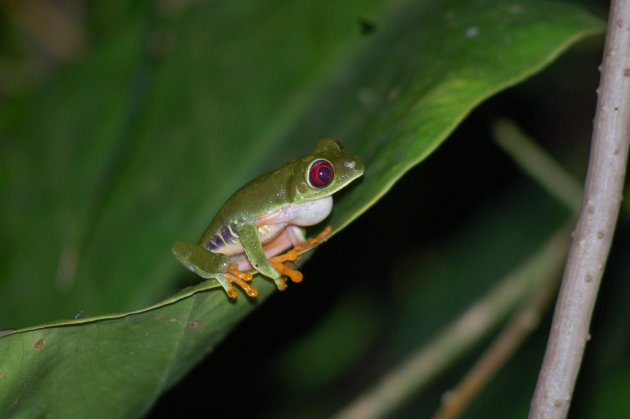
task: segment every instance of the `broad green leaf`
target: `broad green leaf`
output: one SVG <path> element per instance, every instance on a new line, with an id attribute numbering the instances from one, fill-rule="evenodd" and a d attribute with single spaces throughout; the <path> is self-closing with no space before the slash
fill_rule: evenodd
<path id="1" fill-rule="evenodd" d="M 194 239 L 230 192 L 251 177 L 309 149 L 320 136 L 335 136 L 364 160 L 367 168 L 363 181 L 339 198 L 330 221 L 337 231 L 366 210 L 406 172 L 436 148 L 473 107 L 491 95 L 532 75 L 578 39 L 601 30 L 601 23 L 574 6 L 542 2 L 509 5 L 502 1 L 374 2 L 331 2 L 199 2 L 149 19 L 148 29 L 131 24 L 93 50 L 81 64 L 66 73 L 48 90 L 4 106 L 0 127 L 5 140 L 0 162 L 7 174 L 0 179 L 3 199 L 0 280 L 0 319 L 3 326 L 23 326 L 66 317 L 84 309 L 89 316 L 118 311 L 123 314 L 64 321 L 20 330 L 0 337 L 0 413 L 26 417 L 48 415 L 65 417 L 134 416 L 146 411 L 154 399 L 205 355 L 255 304 L 242 296 L 232 304 L 212 281 L 186 290 L 158 304 L 141 310 L 172 290 L 174 276 L 183 274 L 168 250 L 175 239 Z M 369 19 L 377 30 L 363 36 L 357 29 L 358 19 Z M 269 282 L 257 277 L 253 283 L 264 292 L 257 302 L 273 291 Z M 139 55 L 145 37 L 150 40 L 148 50 Z M 248 362 L 235 354 L 235 362 Z"/>

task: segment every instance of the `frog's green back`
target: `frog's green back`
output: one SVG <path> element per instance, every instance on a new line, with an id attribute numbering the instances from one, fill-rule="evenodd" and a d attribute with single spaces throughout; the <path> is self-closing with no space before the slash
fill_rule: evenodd
<path id="1" fill-rule="evenodd" d="M 305 158 L 301 158 L 292 161 L 273 171 L 253 179 L 234 193 L 219 210 L 209 225 L 200 241 L 205 241 L 220 230 L 222 226 L 240 222 L 254 223 L 257 216 L 291 204 L 288 189 L 296 174 L 303 177 L 302 170 L 297 170 L 305 164 L 301 161 Z"/>
<path id="2" fill-rule="evenodd" d="M 224 227 L 230 227 L 244 224 L 256 224 L 258 217 L 291 204 L 317 200 L 331 195 L 363 174 L 364 168 L 360 160 L 353 156 L 344 153 L 339 142 L 330 138 L 319 141 L 312 153 L 292 160 L 279 168 L 252 180 L 233 194 L 219 210 L 202 237 L 200 241 L 202 245 Z M 326 184 L 317 184 L 316 179 L 310 177 L 318 172 L 315 162 L 324 160 L 334 174 L 326 179 Z"/>

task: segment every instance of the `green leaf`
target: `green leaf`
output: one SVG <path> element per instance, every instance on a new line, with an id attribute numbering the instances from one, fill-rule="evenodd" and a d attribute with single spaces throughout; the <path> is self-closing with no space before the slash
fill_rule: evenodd
<path id="1" fill-rule="evenodd" d="M 198 292 L 204 286 L 197 286 L 163 302 L 156 306 L 130 313 L 63 322 L 24 330 L 2 337 L 0 349 L 2 356 L 0 371 L 0 411 L 4 416 L 37 417 L 46 414 L 55 417 L 119 417 L 146 410 L 154 399 L 167 387 L 171 385 L 199 359 L 212 351 L 214 346 L 242 315 L 243 309 L 249 308 L 249 303 L 243 298 L 228 304 L 224 298 L 216 298 L 217 293 Z M 267 286 L 263 295 L 268 295 L 271 288 Z"/>
<path id="2" fill-rule="evenodd" d="M 367 167 L 363 181 L 338 198 L 331 221 L 337 232 L 378 200 L 404 173 L 435 150 L 462 119 L 483 99 L 534 74 L 579 38 L 602 30 L 601 23 L 574 6 L 542 2 L 515 5 L 496 0 L 430 2 L 356 2 L 287 2 L 191 2 L 188 7 L 150 15 L 146 28 L 133 21 L 94 47 L 82 63 L 67 71 L 48 89 L 4 104 L 0 125 L 4 140 L 0 163 L 8 175 L 0 178 L 0 192 L 3 197 L 0 274 L 0 318 L 3 326 L 21 326 L 68 317 L 83 309 L 90 315 L 119 311 L 123 314 L 64 321 L 20 330 L 0 337 L 0 411 L 1 415 L 69 417 L 128 417 L 144 413 L 157 396 L 191 368 L 256 304 L 241 296 L 232 304 L 213 283 L 202 283 L 148 308 L 142 309 L 172 291 L 175 277 L 185 272 L 170 255 L 170 244 L 177 239 L 194 239 L 228 195 L 249 178 L 311 148 L 317 139 L 328 135 L 342 139 L 347 149 L 360 155 Z M 253 282 L 262 292 L 259 302 L 272 292 L 272 283 L 258 277 Z M 376 28 L 372 34 L 360 34 L 357 22 L 365 18 Z"/>

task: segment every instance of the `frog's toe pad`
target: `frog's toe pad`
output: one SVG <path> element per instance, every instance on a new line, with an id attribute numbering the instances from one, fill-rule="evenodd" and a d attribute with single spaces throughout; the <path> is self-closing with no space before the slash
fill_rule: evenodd
<path id="1" fill-rule="evenodd" d="M 275 283 L 278 290 L 280 291 L 284 291 L 286 288 L 286 279 L 282 276 L 274 280 Z"/>
<path id="2" fill-rule="evenodd" d="M 234 299 L 238 296 L 238 294 L 236 290 L 233 286 L 230 285 L 226 290 L 226 293 L 229 298 Z"/>

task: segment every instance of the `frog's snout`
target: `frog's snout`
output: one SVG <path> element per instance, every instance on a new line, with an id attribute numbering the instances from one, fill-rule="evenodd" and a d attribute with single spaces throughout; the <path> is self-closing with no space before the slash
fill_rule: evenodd
<path id="1" fill-rule="evenodd" d="M 363 174 L 364 172 L 364 166 L 362 162 L 356 157 L 353 157 L 345 161 L 344 166 L 349 170 L 356 172 L 359 176 Z"/>

